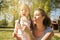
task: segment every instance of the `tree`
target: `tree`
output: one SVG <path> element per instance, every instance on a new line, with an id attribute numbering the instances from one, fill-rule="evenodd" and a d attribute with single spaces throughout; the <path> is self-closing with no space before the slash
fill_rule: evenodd
<path id="1" fill-rule="evenodd" d="M 52 3 L 51 5 L 51 0 L 32 0 L 31 3 L 32 1 L 31 10 L 32 10 L 31 13 L 33 13 L 35 9 L 35 8 L 39 8 L 44 9 L 46 13 L 49 13 L 51 9 L 52 5 L 51 7 Z"/>
<path id="2" fill-rule="evenodd" d="M 25 3 L 29 5 L 30 9 L 30 13 L 33 18 L 33 13 L 36 8 L 40 8 L 45 10 L 46 13 L 49 13 L 51 9 L 51 0 L 3 0 L 1 1 L 0 2 L 1 6 L 0 7 L 1 10 L 0 11 L 6 16 L 6 14 L 4 13 L 7 13 L 7 15 L 10 14 L 14 17 L 13 20 L 13 24 L 14 24 L 16 19 L 18 19 L 19 15 L 19 11 L 20 9 L 19 8 L 21 3 Z M 8 17 L 5 17 L 5 19 L 6 18 Z"/>
<path id="3" fill-rule="evenodd" d="M 14 18 L 13 20 L 15 20 L 12 22 L 16 22 L 15 21 L 18 17 L 18 9 L 17 8 L 18 4 L 18 0 L 12 0 L 14 1 L 10 0 L 1 0 L 0 3 L 1 4 L 0 8 L 1 10 L 0 11 L 0 15 L 2 13 L 5 17 L 4 16 L 5 20 L 5 21 L 9 21 L 5 19 L 9 17 L 7 15 L 11 14 Z M 6 13 L 7 13 L 7 14 L 6 15 Z"/>
<path id="4" fill-rule="evenodd" d="M 45 12 L 48 13 L 49 13 L 51 9 L 51 5 L 49 4 L 51 4 L 51 0 L 46 0 L 44 7 Z"/>
<path id="5" fill-rule="evenodd" d="M 8 23 L 6 20 L 7 19 L 2 19 L 4 20 L 0 21 L 0 27 L 7 27 Z"/>
<path id="6" fill-rule="evenodd" d="M 4 12 L 3 13 L 7 11 L 5 10 L 7 10 L 9 6 L 6 0 L 1 0 L 0 5 L 0 11 Z"/>

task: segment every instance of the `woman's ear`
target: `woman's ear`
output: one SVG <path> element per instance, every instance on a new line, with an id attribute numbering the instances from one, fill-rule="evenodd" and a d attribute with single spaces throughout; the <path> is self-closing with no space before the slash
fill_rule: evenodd
<path id="1" fill-rule="evenodd" d="M 45 18 L 45 16 L 43 16 L 43 21 Z"/>

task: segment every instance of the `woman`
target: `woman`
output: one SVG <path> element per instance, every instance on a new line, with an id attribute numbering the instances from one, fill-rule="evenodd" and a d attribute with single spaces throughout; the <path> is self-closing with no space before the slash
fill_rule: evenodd
<path id="1" fill-rule="evenodd" d="M 16 20 L 15 25 L 14 34 L 13 35 L 15 39 L 16 37 L 16 40 L 31 40 L 31 37 L 32 39 L 30 32 L 31 34 L 30 29 L 30 25 L 29 14 L 30 10 L 28 6 L 29 5 L 23 4 L 22 4 L 20 8 L 20 14 L 19 12 L 20 17 L 19 20 Z"/>
<path id="2" fill-rule="evenodd" d="M 33 33 L 34 40 L 51 40 L 51 38 L 53 35 L 53 31 L 50 27 L 50 23 L 51 23 L 50 19 L 45 12 L 45 11 L 39 8 L 34 11 L 33 24 L 34 24 L 32 28 L 31 27 L 32 31 L 32 35 Z"/>

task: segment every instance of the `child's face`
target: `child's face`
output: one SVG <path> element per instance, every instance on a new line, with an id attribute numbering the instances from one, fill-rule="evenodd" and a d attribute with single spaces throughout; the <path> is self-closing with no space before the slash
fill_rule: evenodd
<path id="1" fill-rule="evenodd" d="M 29 13 L 29 9 L 25 6 L 21 6 L 20 11 L 20 16 L 24 16 L 28 17 Z"/>

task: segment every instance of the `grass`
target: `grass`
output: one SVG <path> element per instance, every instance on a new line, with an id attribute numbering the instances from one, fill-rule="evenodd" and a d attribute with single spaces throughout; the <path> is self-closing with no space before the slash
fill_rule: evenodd
<path id="1" fill-rule="evenodd" d="M 59 37 L 55 35 L 52 37 L 52 40 L 60 40 L 60 37 Z"/>
<path id="2" fill-rule="evenodd" d="M 0 40 L 14 40 L 12 36 L 13 31 L 0 31 Z M 52 40 L 60 40 L 60 38 L 54 35 L 52 38 Z"/>
<path id="3" fill-rule="evenodd" d="M 0 31 L 0 40 L 14 40 L 12 36 L 13 31 Z"/>

